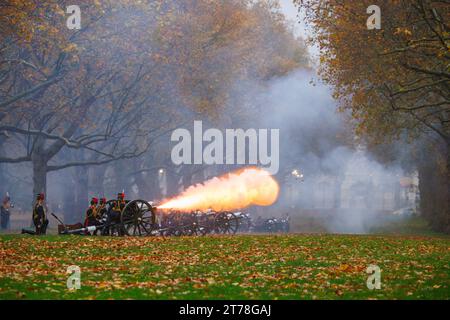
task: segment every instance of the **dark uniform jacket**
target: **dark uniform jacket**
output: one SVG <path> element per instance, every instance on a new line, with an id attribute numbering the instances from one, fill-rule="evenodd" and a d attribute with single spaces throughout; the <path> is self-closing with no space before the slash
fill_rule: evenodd
<path id="1" fill-rule="evenodd" d="M 45 206 L 41 203 L 40 202 L 36 202 L 36 203 L 33 210 L 33 222 L 36 228 L 36 234 L 45 234 L 47 225 L 48 225 L 48 221 L 46 217 Z"/>
<path id="2" fill-rule="evenodd" d="M 9 210 L 3 205 L 1 205 L 0 212 L 0 223 L 1 229 L 7 229 L 8 227 L 9 222 L 10 214 Z"/>

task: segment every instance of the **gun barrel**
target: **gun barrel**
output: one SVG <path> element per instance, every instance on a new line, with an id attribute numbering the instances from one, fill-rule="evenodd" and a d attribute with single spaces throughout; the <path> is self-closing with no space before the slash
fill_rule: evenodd
<path id="1" fill-rule="evenodd" d="M 96 227 L 98 226 L 87 226 L 89 227 L 82 228 L 71 230 L 66 230 L 61 234 L 75 234 L 89 232 L 93 232 L 100 228 Z"/>

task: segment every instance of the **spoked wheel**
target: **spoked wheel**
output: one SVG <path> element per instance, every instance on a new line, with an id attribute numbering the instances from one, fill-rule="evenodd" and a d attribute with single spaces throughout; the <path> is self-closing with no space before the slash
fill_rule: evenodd
<path id="1" fill-rule="evenodd" d="M 129 202 L 128 202 L 121 212 L 120 220 L 123 233 L 128 236 L 141 236 L 150 235 L 155 225 L 156 219 L 155 210 L 147 201 L 143 200 L 134 200 Z"/>
<path id="2" fill-rule="evenodd" d="M 185 230 L 185 235 L 194 236 L 192 235 L 197 235 L 201 234 L 201 229 L 200 231 L 199 225 L 198 216 L 196 212 L 192 212 L 187 214 L 186 213 L 185 222 L 186 225 Z"/>
<path id="3" fill-rule="evenodd" d="M 215 218 L 213 215 L 204 213 L 199 213 L 201 214 L 197 214 L 197 224 L 198 222 L 197 229 L 197 234 L 200 235 L 205 236 L 205 235 L 214 231 L 215 223 Z"/>
<path id="4" fill-rule="evenodd" d="M 209 233 L 216 234 L 220 234 L 224 233 L 224 227 L 226 223 L 226 216 L 221 212 L 210 212 L 206 214 L 205 224 L 207 227 L 207 232 Z"/>
<path id="5" fill-rule="evenodd" d="M 105 205 L 105 208 L 101 210 L 100 209 L 97 213 L 95 224 L 90 224 L 97 226 L 97 228 L 92 234 L 92 235 L 97 236 L 104 235 L 104 231 L 102 227 L 106 221 L 107 219 L 107 209 Z"/>
<path id="6" fill-rule="evenodd" d="M 252 228 L 253 227 L 251 218 L 247 216 L 245 216 L 241 219 L 239 229 L 242 232 L 250 232 Z"/>
<path id="7" fill-rule="evenodd" d="M 237 231 L 239 227 L 239 218 L 238 218 L 231 212 L 220 212 L 216 217 L 216 221 L 217 227 L 221 233 L 228 234 L 235 234 Z"/>
<path id="8" fill-rule="evenodd" d="M 195 230 L 195 234 L 200 236 L 204 236 L 210 232 L 210 228 L 206 225 L 205 225 L 200 221 L 199 221 Z"/>
<path id="9" fill-rule="evenodd" d="M 182 228 L 180 227 L 170 227 L 165 231 L 164 236 L 174 236 L 179 237 L 184 235 L 184 232 Z"/>
<path id="10" fill-rule="evenodd" d="M 112 236 L 123 236 L 124 234 L 123 229 L 121 225 L 122 224 L 113 224 L 108 228 L 108 232 L 107 235 Z"/>
<path id="11" fill-rule="evenodd" d="M 166 237 L 174 235 L 176 226 L 177 226 L 176 216 L 174 212 L 162 212 L 162 213 L 159 220 L 160 228 L 161 232 L 160 230 L 161 235 Z"/>

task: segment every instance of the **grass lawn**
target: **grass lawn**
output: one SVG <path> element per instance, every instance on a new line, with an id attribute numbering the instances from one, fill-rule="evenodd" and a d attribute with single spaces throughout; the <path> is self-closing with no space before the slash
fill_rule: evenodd
<path id="1" fill-rule="evenodd" d="M 65 236 L 44 236 L 0 235 L 0 299 L 247 299 L 450 299 L 450 238 L 442 236 L 342 235 L 249 235 L 165 238 L 124 238 Z M 371 291 L 366 287 L 367 276 L 366 269 L 371 263 L 381 267 L 381 289 Z M 67 268 L 70 264 L 81 267 L 81 289 L 73 291 L 66 288 Z"/>

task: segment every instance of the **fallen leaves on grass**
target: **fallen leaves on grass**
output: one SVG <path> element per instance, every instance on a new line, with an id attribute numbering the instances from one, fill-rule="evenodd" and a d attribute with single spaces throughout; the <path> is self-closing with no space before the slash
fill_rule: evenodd
<path id="1" fill-rule="evenodd" d="M 239 298 L 263 299 L 284 298 L 290 299 L 305 298 L 365 298 L 370 299 L 411 297 L 416 298 L 437 297 L 448 299 L 450 264 L 449 240 L 444 238 L 308 235 L 288 235 L 284 236 L 223 236 L 175 238 L 145 238 L 63 237 L 59 236 L 35 237 L 16 236 L 0 241 L 0 298 L 31 298 L 60 297 L 97 298 Z M 382 270 L 383 290 L 369 291 L 366 286 L 366 269 L 369 264 L 378 264 Z M 81 267 L 82 289 L 69 294 L 65 288 L 67 276 L 66 269 L 69 265 L 77 265 Z"/>

